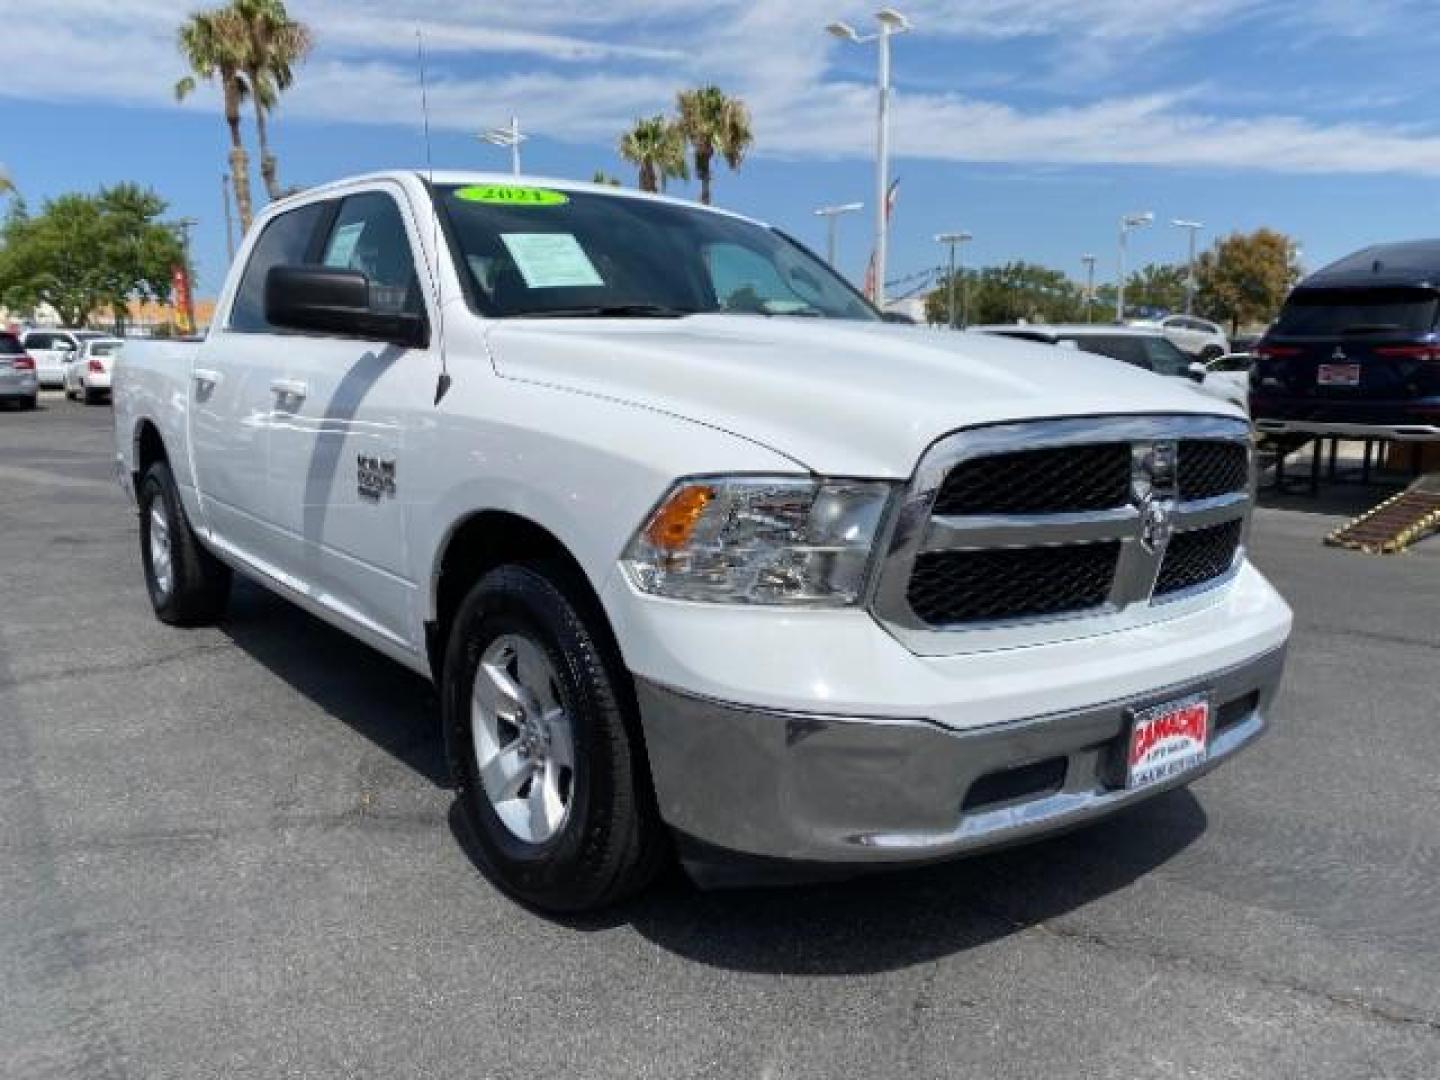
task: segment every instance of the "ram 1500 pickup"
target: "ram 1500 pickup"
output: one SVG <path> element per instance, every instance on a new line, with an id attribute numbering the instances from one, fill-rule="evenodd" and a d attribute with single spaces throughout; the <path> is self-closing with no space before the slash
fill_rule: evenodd
<path id="1" fill-rule="evenodd" d="M 203 341 L 127 345 L 114 381 L 117 473 L 137 505 L 145 584 L 159 619 L 188 625 L 221 618 L 232 572 L 243 573 L 435 682 L 458 801 L 489 874 L 511 894 L 550 910 L 593 908 L 641 888 L 674 851 L 701 884 L 839 874 L 945 859 L 1085 823 L 1197 778 L 1262 733 L 1292 623 L 1288 607 L 1245 556 L 1252 485 L 1250 431 L 1240 412 L 1173 379 L 1033 343 L 890 325 L 843 279 L 781 231 L 727 212 L 614 188 L 481 175 L 392 173 L 345 180 L 271 204 L 243 244 Z"/>

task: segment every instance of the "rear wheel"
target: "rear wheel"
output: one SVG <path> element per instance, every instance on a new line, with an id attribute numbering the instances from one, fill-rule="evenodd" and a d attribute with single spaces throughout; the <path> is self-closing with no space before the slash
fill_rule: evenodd
<path id="1" fill-rule="evenodd" d="M 1219 346 L 1211 345 L 1203 348 L 1199 355 L 1200 361 L 1208 364 L 1224 354 L 1222 350 Z"/>
<path id="2" fill-rule="evenodd" d="M 104 396 L 103 392 L 86 386 L 82 386 L 81 394 L 85 405 L 95 405 L 103 401 Z"/>
<path id="3" fill-rule="evenodd" d="M 153 609 L 160 620 L 173 625 L 201 625 L 215 621 L 226 607 L 231 583 L 231 570 L 202 547 L 187 519 L 168 464 L 158 461 L 147 470 L 138 492 L 141 549 L 145 580 Z"/>
<path id="4" fill-rule="evenodd" d="M 557 567 L 503 566 L 485 575 L 468 594 L 455 620 L 447 650 L 442 693 L 445 730 L 462 813 L 473 832 L 487 870 L 499 886 L 522 901 L 551 911 L 581 911 L 613 903 L 647 885 L 662 863 L 665 837 L 654 808 L 625 671 L 591 624 L 596 618 Z"/>

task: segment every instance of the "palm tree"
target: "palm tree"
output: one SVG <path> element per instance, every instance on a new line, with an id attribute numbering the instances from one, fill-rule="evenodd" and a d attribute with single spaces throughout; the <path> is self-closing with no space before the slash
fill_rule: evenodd
<path id="1" fill-rule="evenodd" d="M 707 85 L 681 92 L 677 95 L 678 125 L 684 137 L 693 149 L 695 172 L 701 186 L 701 202 L 711 204 L 712 161 L 717 152 L 732 170 L 737 170 L 754 141 L 749 110 L 741 99 L 728 96 L 715 85 Z"/>
<path id="2" fill-rule="evenodd" d="M 655 192 L 663 190 L 666 180 L 672 178 L 688 179 L 684 140 L 677 126 L 661 114 L 647 119 L 638 119 L 632 128 L 621 137 L 618 150 L 623 159 L 637 166 L 639 187 L 642 191 Z"/>
<path id="3" fill-rule="evenodd" d="M 178 30 L 178 46 L 193 73 L 178 80 L 174 89 L 177 100 L 182 100 L 195 90 L 198 78 L 208 81 L 219 79 L 225 119 L 230 135 L 230 169 L 242 233 L 247 232 L 253 218 L 249 177 L 249 159 L 242 141 L 240 107 L 250 90 L 242 73 L 248 50 L 248 34 L 245 24 L 232 9 L 221 8 L 192 13 Z"/>
<path id="4" fill-rule="evenodd" d="M 0 163 L 0 195 L 16 194 L 18 191 L 8 171 L 4 165 Z"/>
<path id="5" fill-rule="evenodd" d="M 269 149 L 266 115 L 277 105 L 280 94 L 293 83 L 293 66 L 304 60 L 312 45 L 312 34 L 307 26 L 290 18 L 282 0 L 233 0 L 232 9 L 246 27 L 247 45 L 242 69 L 254 108 L 262 179 L 270 200 L 280 198 L 283 193 L 278 182 L 278 162 Z"/>

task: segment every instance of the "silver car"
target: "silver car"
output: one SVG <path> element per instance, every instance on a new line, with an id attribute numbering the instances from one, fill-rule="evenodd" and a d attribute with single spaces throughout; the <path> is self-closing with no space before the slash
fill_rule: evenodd
<path id="1" fill-rule="evenodd" d="M 6 404 L 17 403 L 23 408 L 32 409 L 36 406 L 38 395 L 38 383 L 34 361 L 27 353 L 19 338 L 15 335 L 7 332 L 0 332 L 0 401 Z"/>

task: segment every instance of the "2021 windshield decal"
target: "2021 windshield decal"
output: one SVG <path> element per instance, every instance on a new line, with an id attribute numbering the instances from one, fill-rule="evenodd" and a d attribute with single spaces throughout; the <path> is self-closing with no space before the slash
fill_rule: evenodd
<path id="1" fill-rule="evenodd" d="M 568 196 L 562 192 L 550 189 L 502 184 L 469 185 L 456 189 L 453 196 L 463 201 L 506 206 L 551 206 L 567 204 L 570 200 Z"/>

